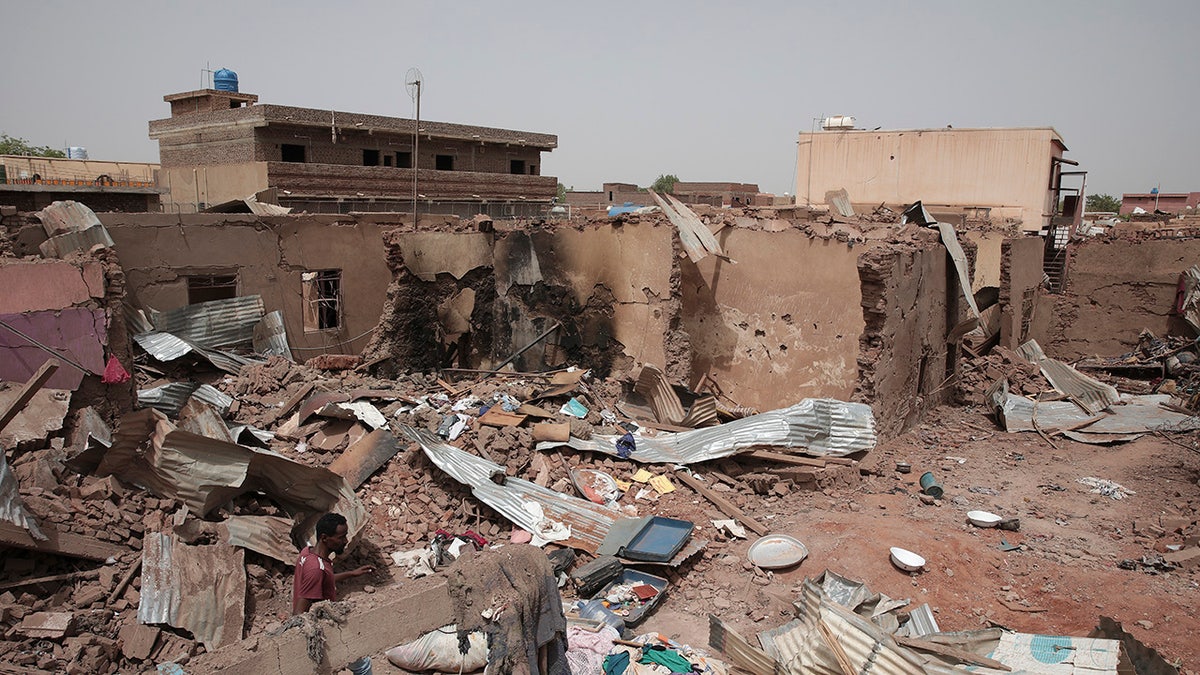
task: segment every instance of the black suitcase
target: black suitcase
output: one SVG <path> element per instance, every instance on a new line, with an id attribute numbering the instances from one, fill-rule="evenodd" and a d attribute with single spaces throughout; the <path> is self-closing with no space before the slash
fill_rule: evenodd
<path id="1" fill-rule="evenodd" d="M 590 598 L 619 576 L 624 569 L 623 564 L 614 556 L 602 556 L 575 569 L 570 576 L 580 598 Z"/>

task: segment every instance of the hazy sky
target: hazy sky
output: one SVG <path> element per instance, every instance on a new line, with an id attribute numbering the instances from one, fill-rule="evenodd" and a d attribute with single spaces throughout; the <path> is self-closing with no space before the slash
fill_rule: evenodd
<path id="1" fill-rule="evenodd" d="M 0 131 L 43 145 L 87 147 L 91 158 L 157 162 L 157 146 L 147 138 L 147 122 L 170 114 L 162 95 L 199 88 L 204 65 L 237 71 L 243 89 L 270 103 L 409 117 L 414 109 L 403 85 L 404 72 L 415 65 L 425 74 L 422 118 L 557 134 L 560 147 L 543 159 L 543 173 L 579 190 L 598 189 L 604 180 L 649 184 L 660 173 L 676 173 L 682 180 L 756 182 L 767 192 L 794 192 L 796 135 L 820 115 L 853 114 L 862 128 L 1054 126 L 1089 176 L 1089 192 L 1145 191 L 1160 182 L 1164 191 L 1200 190 L 1200 2 L 1071 1 L 907 2 L 857 0 L 810 2 L 271 2 L 77 2 L 0 0 L 6 63 L 0 70 Z"/>

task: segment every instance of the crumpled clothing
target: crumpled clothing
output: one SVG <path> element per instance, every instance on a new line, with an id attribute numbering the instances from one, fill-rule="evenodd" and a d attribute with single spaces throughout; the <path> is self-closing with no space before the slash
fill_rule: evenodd
<path id="1" fill-rule="evenodd" d="M 612 654 L 607 656 L 604 661 L 603 668 L 604 675 L 623 675 L 630 664 L 630 656 L 629 652 L 624 651 Z"/>
<path id="2" fill-rule="evenodd" d="M 638 662 L 642 664 L 655 664 L 662 665 L 670 669 L 671 673 L 692 673 L 693 669 L 691 661 L 684 657 L 677 651 L 654 645 L 645 645 L 642 650 L 642 656 Z"/>
<path id="3" fill-rule="evenodd" d="M 538 519 L 535 530 L 531 532 L 533 536 L 532 545 L 540 547 L 549 542 L 565 540 L 571 538 L 571 529 L 569 525 L 545 517 L 543 508 L 538 502 L 528 502 L 522 505 L 525 510 Z"/>
<path id="4" fill-rule="evenodd" d="M 613 640 L 620 637 L 619 633 L 610 626 L 605 626 L 599 631 L 593 632 L 575 625 L 568 625 L 567 632 L 568 650 L 566 654 L 572 673 L 595 673 L 603 670 L 603 665 L 614 644 Z"/>

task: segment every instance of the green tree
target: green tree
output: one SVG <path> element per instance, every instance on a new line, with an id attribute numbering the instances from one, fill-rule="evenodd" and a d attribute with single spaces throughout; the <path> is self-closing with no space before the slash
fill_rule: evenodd
<path id="1" fill-rule="evenodd" d="M 670 174 L 662 174 L 652 184 L 651 189 L 660 193 L 673 193 L 674 188 L 679 179 L 676 175 Z"/>
<path id="2" fill-rule="evenodd" d="M 1119 198 L 1106 194 L 1091 194 L 1086 197 L 1086 210 L 1089 212 L 1119 212 L 1122 202 Z"/>
<path id="3" fill-rule="evenodd" d="M 557 192 L 555 202 L 559 204 L 565 203 L 567 190 L 566 186 L 561 183 L 557 183 Z"/>
<path id="4" fill-rule="evenodd" d="M 6 134 L 0 133 L 0 155 L 19 155 L 58 158 L 65 158 L 66 154 L 59 150 L 46 146 L 34 146 L 24 139 L 10 136 Z"/>

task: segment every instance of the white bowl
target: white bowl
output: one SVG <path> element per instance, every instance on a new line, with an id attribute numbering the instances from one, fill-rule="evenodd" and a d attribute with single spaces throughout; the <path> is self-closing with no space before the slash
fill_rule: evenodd
<path id="1" fill-rule="evenodd" d="M 896 547 L 890 548 L 890 558 L 892 563 L 897 567 L 905 571 L 912 572 L 918 571 L 924 567 L 926 560 L 921 556 L 908 550 Z"/>
<path id="2" fill-rule="evenodd" d="M 968 511 L 966 515 L 969 522 L 974 525 L 981 528 L 991 528 L 996 526 L 1003 518 L 1000 516 L 990 512 L 978 510 Z"/>

